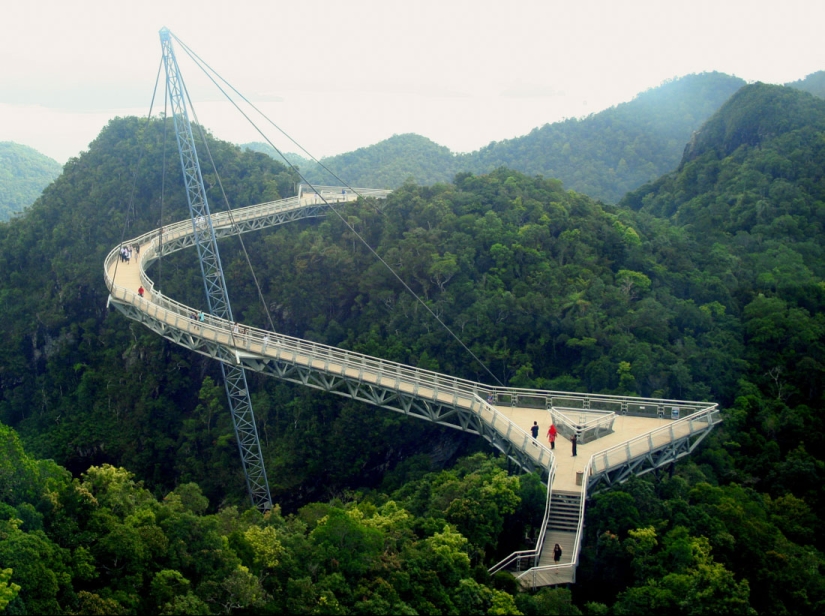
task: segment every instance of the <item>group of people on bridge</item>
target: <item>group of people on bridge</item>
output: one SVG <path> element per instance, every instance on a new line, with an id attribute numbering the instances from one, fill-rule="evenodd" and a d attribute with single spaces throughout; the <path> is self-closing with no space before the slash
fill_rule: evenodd
<path id="1" fill-rule="evenodd" d="M 133 245 L 125 245 L 121 247 L 120 254 L 121 263 L 122 262 L 129 264 L 133 254 L 137 256 L 140 252 L 140 246 L 137 244 Z"/>
<path id="2" fill-rule="evenodd" d="M 551 423 L 547 433 L 547 437 L 550 444 L 551 450 L 555 450 L 555 443 L 558 433 L 554 423 Z M 572 456 L 577 456 L 577 436 L 575 432 L 571 437 L 572 452 Z M 539 429 L 537 421 L 534 421 L 531 431 L 534 440 L 538 439 Z"/>

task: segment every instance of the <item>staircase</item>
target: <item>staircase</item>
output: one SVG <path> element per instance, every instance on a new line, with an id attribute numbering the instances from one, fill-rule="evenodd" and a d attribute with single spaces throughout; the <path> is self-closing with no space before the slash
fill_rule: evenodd
<path id="1" fill-rule="evenodd" d="M 575 492 L 553 491 L 551 497 L 551 504 L 542 551 L 535 567 L 516 575 L 524 586 L 534 587 L 571 583 L 575 582 L 574 551 L 581 507 L 581 493 Z M 567 566 L 545 569 L 540 568 L 555 565 L 553 551 L 556 544 L 562 548 L 562 556 L 558 564 Z"/>

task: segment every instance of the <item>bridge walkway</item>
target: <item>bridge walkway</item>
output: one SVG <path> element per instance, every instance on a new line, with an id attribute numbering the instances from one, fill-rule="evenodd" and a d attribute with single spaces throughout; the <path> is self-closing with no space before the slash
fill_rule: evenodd
<path id="1" fill-rule="evenodd" d="M 509 569 L 526 585 L 539 586 L 574 581 L 582 532 L 584 505 L 588 490 L 602 482 L 611 485 L 625 480 L 629 475 L 647 472 L 688 454 L 718 420 L 718 407 L 714 403 L 643 399 L 621 396 L 497 388 L 226 321 L 207 315 L 202 323 L 195 318 L 198 311 L 159 294 L 145 270 L 156 258 L 194 245 L 192 221 L 181 221 L 124 243 L 141 247 L 129 263 L 120 262 L 119 247 L 111 251 L 103 267 L 111 304 L 129 318 L 142 323 L 160 335 L 191 350 L 269 375 L 482 436 L 527 471 L 541 470 L 548 479 L 548 503 L 538 548 L 513 554 L 490 570 Z M 315 194 L 301 196 L 210 216 L 216 237 L 225 237 L 309 217 L 325 216 L 327 206 L 319 204 Z M 577 497 L 580 511 L 574 517 L 575 532 L 554 526 L 560 515 L 558 499 L 566 494 Z M 553 418 L 560 429 L 554 456 L 544 436 Z M 581 429 L 586 438 L 578 443 L 578 455 L 573 458 L 567 432 Z M 359 195 L 334 189 L 326 192 L 327 201 L 350 201 Z M 554 543 L 561 544 L 564 554 L 560 565 L 551 564 Z M 539 425 L 539 438 L 534 442 L 529 431 L 535 420 Z M 357 189 L 358 193 L 381 197 L 389 192 Z M 559 413 L 573 410 L 574 418 L 569 420 Z M 672 418 L 664 418 L 666 408 L 677 414 Z M 145 289 L 143 297 L 137 296 L 140 285 Z M 680 411 L 686 416 L 674 422 Z M 484 402 L 488 397 L 501 403 Z M 527 400 L 531 406 L 516 403 Z"/>

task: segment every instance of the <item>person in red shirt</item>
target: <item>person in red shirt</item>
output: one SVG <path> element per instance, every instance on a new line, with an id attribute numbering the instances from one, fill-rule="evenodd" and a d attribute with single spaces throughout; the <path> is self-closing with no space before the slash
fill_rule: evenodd
<path id="1" fill-rule="evenodd" d="M 557 430 L 554 424 L 551 424 L 547 434 L 548 439 L 550 443 L 551 449 L 552 451 L 555 446 L 555 442 L 557 434 Z"/>

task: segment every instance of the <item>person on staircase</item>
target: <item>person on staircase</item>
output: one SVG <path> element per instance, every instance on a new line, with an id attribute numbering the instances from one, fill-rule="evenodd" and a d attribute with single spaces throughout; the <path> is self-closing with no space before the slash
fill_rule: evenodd
<path id="1" fill-rule="evenodd" d="M 554 563 L 559 565 L 562 554 L 562 549 L 558 543 L 556 543 L 553 552 Z"/>

